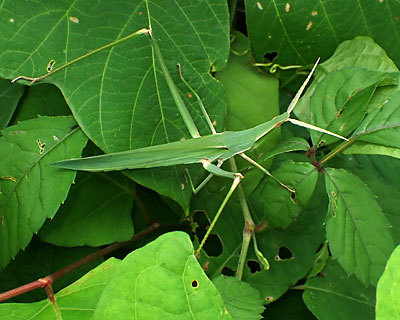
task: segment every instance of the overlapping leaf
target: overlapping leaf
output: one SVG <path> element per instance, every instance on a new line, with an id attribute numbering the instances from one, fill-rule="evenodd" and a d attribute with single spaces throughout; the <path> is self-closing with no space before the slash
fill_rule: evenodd
<path id="1" fill-rule="evenodd" d="M 51 62 L 54 69 L 69 61 L 151 25 L 153 37 L 158 43 L 174 81 L 185 97 L 189 92 L 179 77 L 176 63 L 181 63 L 183 74 L 192 87 L 196 88 L 211 117 L 220 130 L 223 125 L 224 106 L 222 86 L 209 75 L 210 68 L 219 69 L 226 63 L 229 48 L 227 4 L 225 0 L 211 1 L 200 1 L 192 0 L 181 2 L 169 0 L 146 0 L 121 3 L 73 1 L 68 0 L 33 5 L 28 1 L 20 1 L 17 6 L 13 1 L 5 1 L 0 11 L 2 33 L 0 37 L 0 76 L 10 79 L 20 75 L 37 76 L 47 72 Z M 46 80 L 55 84 L 61 89 L 77 121 L 87 135 L 105 152 L 114 152 L 170 142 L 189 137 L 188 132 L 172 98 L 157 60 L 154 55 L 147 35 L 142 34 L 98 53 L 56 73 Z M 134 179 L 177 201 L 187 210 L 191 192 L 189 188 L 181 188 L 184 181 L 183 168 L 171 168 L 162 170 L 140 171 L 128 174 Z M 191 113 L 201 133 L 208 133 L 205 121 L 195 99 L 186 98 Z"/>
<path id="2" fill-rule="evenodd" d="M 309 309 L 317 318 L 322 320 L 339 319 L 350 320 L 355 318 L 364 319 L 374 319 L 375 291 L 373 287 L 366 288 L 363 284 L 358 281 L 354 276 L 350 277 L 343 270 L 337 262 L 330 261 L 326 266 L 319 276 L 308 279 L 304 286 L 303 299 Z"/>
<path id="3" fill-rule="evenodd" d="M 362 180 L 348 172 L 342 169 L 336 169 L 328 168 L 326 171 L 325 183 L 327 192 L 330 200 L 328 209 L 326 230 L 330 248 L 333 257 L 337 259 L 344 270 L 350 274 L 354 273 L 361 282 L 366 285 L 370 284 L 375 285 L 383 271 L 384 266 L 394 247 L 393 239 L 389 230 L 389 224 L 378 203 L 375 196 Z"/>
<path id="4" fill-rule="evenodd" d="M 3 130 L 3 135 L 0 139 L 0 191 L 0 267 L 5 266 L 16 253 L 27 246 L 33 234 L 38 231 L 47 217 L 53 217 L 60 206 L 61 202 L 65 200 L 76 173 L 64 171 L 49 167 L 46 165 L 65 158 L 66 154 L 70 155 L 79 156 L 87 140 L 81 130 L 75 127 L 76 123 L 72 117 L 61 117 L 53 118 L 44 117 L 27 121 Z"/>

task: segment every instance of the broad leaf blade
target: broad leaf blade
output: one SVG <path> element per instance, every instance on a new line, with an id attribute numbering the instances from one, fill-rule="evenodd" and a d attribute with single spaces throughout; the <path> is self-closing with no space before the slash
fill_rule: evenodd
<path id="1" fill-rule="evenodd" d="M 400 245 L 394 251 L 388 261 L 383 274 L 378 283 L 377 290 L 376 318 L 378 320 L 400 319 L 400 303 L 399 305 L 400 297 Z"/>
<path id="2" fill-rule="evenodd" d="M 220 276 L 212 280 L 221 295 L 226 307 L 233 319 L 238 320 L 255 320 L 262 319 L 261 313 L 264 311 L 263 300 L 260 296 L 260 293 L 246 282 L 242 282 L 233 277 Z"/>
<path id="3" fill-rule="evenodd" d="M 217 70 L 223 67 L 227 59 L 229 44 L 227 3 L 223 0 L 213 1 L 202 1 L 192 0 L 181 2 L 170 0 L 147 0 L 115 4 L 105 1 L 89 3 L 81 2 L 55 2 L 48 6 L 43 4 L 34 7 L 28 2 L 20 2 L 17 7 L 11 0 L 3 3 L 0 15 L 2 21 L 14 21 L 5 24 L 1 34 L 8 40 L 0 41 L 0 76 L 10 79 L 20 75 L 37 76 L 45 73 L 49 62 L 55 60 L 54 68 L 91 51 L 151 25 L 153 37 L 159 45 L 170 72 L 183 97 L 190 93 L 179 77 L 176 63 L 180 62 L 184 77 L 199 94 L 217 128 L 222 129 L 225 108 L 222 86 L 210 76 L 210 68 Z M 147 35 L 141 35 L 95 54 L 57 73 L 45 80 L 57 85 L 62 91 L 77 121 L 82 129 L 97 146 L 107 153 L 133 149 L 170 142 L 189 137 L 189 133 L 175 105 Z M 187 210 L 191 193 L 190 188 L 181 189 L 184 179 L 183 168 L 175 168 L 138 171 L 129 173 L 136 181 L 172 198 Z M 210 132 L 195 99 L 185 98 L 193 118 L 202 134 Z M 41 31 L 32 35 L 31 30 L 39 25 Z M 33 39 L 26 45 L 27 35 Z M 34 19 L 27 19 L 26 12 Z"/>
<path id="4" fill-rule="evenodd" d="M 181 232 L 172 232 L 163 235 L 151 243 L 142 248 L 135 251 L 125 258 L 103 292 L 94 315 L 94 319 L 125 319 L 129 318 L 144 319 L 153 319 L 155 314 L 161 319 L 231 319 L 217 290 L 204 273 L 193 254 L 193 247 L 188 235 Z"/>
<path id="5" fill-rule="evenodd" d="M 376 200 L 376 197 L 363 181 L 345 170 L 328 168 L 326 172 L 325 180 L 326 188 L 330 201 L 327 216 L 327 237 L 333 258 L 337 259 L 344 270 L 350 274 L 354 273 L 361 282 L 366 285 L 371 284 L 375 286 L 383 270 L 385 264 L 394 247 L 393 240 L 389 230 L 390 226 L 383 213 L 381 208 Z"/>
<path id="6" fill-rule="evenodd" d="M 337 262 L 333 261 L 329 261 L 323 271 L 316 277 L 308 279 L 304 286 L 303 299 L 310 311 L 319 319 L 324 320 L 337 319 L 350 320 L 354 319 L 355 314 L 357 319 L 374 319 L 375 295 L 375 291 L 373 287 L 366 288 L 363 284 L 358 281 L 354 276 L 350 277 L 346 274 Z"/>
<path id="7" fill-rule="evenodd" d="M 130 192 L 133 192 L 132 184 L 135 184 L 131 180 L 118 173 L 94 173 L 79 172 L 76 182 L 72 187 L 65 204 L 61 207 L 55 219 L 46 222 L 40 231 L 39 235 L 42 240 L 56 245 L 68 247 L 88 245 L 91 246 L 99 246 L 115 242 L 128 241 L 133 235 L 133 226 L 131 217 L 131 213 L 133 198 Z M 99 199 L 101 199 L 101 205 L 99 205 Z"/>
<path id="8" fill-rule="evenodd" d="M 0 267 L 5 266 L 16 253 L 27 246 L 33 234 L 39 230 L 47 217 L 53 217 L 61 204 L 65 200 L 71 184 L 75 177 L 75 172 L 62 171 L 48 166 L 48 164 L 73 156 L 79 156 L 87 140 L 79 128 L 74 128 L 76 124 L 72 117 L 62 117 L 52 118 L 42 117 L 37 119 L 26 121 L 3 130 L 3 135 L 0 139 L 0 187 L 1 191 L 0 198 Z"/>

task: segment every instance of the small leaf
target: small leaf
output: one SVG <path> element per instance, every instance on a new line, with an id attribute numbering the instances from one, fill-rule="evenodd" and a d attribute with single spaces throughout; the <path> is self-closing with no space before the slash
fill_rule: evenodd
<path id="1" fill-rule="evenodd" d="M 40 231 L 39 235 L 42 240 L 56 245 L 69 247 L 86 245 L 93 246 L 98 246 L 115 242 L 128 241 L 133 235 L 133 226 L 131 216 L 131 212 L 133 199 L 130 193 L 132 189 L 133 182 L 119 173 L 94 173 L 79 172 L 76 180 L 76 184 L 73 185 L 65 203 L 60 209 L 55 219 L 47 221 Z M 101 205 L 99 205 L 99 199 L 101 199 Z"/>
<path id="2" fill-rule="evenodd" d="M 47 217 L 53 217 L 61 204 L 66 198 L 71 184 L 75 177 L 76 171 L 63 171 L 46 165 L 70 157 L 79 157 L 87 140 L 79 127 L 75 128 L 76 124 L 72 117 L 58 117 L 52 118 L 42 117 L 37 119 L 26 121 L 3 130 L 3 135 L 0 139 L 0 197 L 0 267 L 5 266 L 17 253 L 21 249 L 25 248 L 31 240 L 33 233 L 38 231 Z"/>
<path id="3" fill-rule="evenodd" d="M 279 227 L 286 228 L 297 217 L 300 212 L 307 204 L 314 191 L 318 177 L 318 173 L 315 167 L 309 163 L 304 163 L 288 161 L 283 163 L 279 168 L 272 173 L 275 177 L 292 189 L 296 190 L 295 195 L 280 185 L 274 180 L 270 178 L 266 179 L 267 183 L 261 183 L 251 196 L 251 200 L 255 209 L 265 213 L 265 217 L 271 227 Z"/>
<path id="4" fill-rule="evenodd" d="M 313 278 L 309 278 L 303 286 L 304 288 L 303 299 L 309 309 L 318 319 L 323 320 L 339 319 L 343 320 L 362 319 L 374 319 L 375 295 L 375 291 L 373 287 L 367 288 L 353 276 L 349 277 L 336 261 L 329 261 L 324 269 L 319 276 Z"/>
<path id="5" fill-rule="evenodd" d="M 400 249 L 399 245 L 394 251 L 390 257 L 386 265 L 385 270 L 378 282 L 377 291 L 376 316 L 376 320 L 389 320 L 400 319 Z"/>
<path id="6" fill-rule="evenodd" d="M 20 85 L 15 85 L 4 79 L 0 79 L 0 130 L 6 127 L 10 121 L 13 115 L 19 101 L 24 91 L 24 87 Z"/>
<path id="7" fill-rule="evenodd" d="M 155 313 L 159 319 L 231 319 L 217 290 L 211 281 L 207 278 L 193 253 L 193 246 L 188 235 L 182 232 L 171 232 L 161 236 L 154 241 L 128 255 L 123 261 L 116 272 L 110 280 L 103 292 L 94 315 L 94 319 L 108 319 L 121 320 L 130 318 L 135 319 L 154 319 Z"/>
<path id="8" fill-rule="evenodd" d="M 248 283 L 239 281 L 233 277 L 220 276 L 212 280 L 218 290 L 225 304 L 225 306 L 234 320 L 253 320 L 262 319 L 261 313 L 264 311 L 263 300 L 260 296 L 259 291 L 250 286 Z"/>
<path id="9" fill-rule="evenodd" d="M 388 258 L 394 247 L 393 240 L 389 230 L 389 224 L 378 203 L 375 196 L 362 180 L 348 172 L 342 169 L 337 169 L 327 168 L 325 179 L 326 188 L 330 201 L 327 216 L 327 237 L 333 258 L 337 258 L 344 270 L 350 274 L 354 273 L 361 282 L 366 285 L 371 284 L 375 286 L 382 272 Z"/>

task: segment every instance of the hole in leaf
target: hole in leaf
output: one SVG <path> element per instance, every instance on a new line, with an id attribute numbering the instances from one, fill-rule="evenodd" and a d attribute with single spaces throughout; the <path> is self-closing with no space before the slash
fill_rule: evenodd
<path id="1" fill-rule="evenodd" d="M 265 54 L 264 57 L 266 59 L 267 59 L 272 62 L 278 55 L 278 53 L 276 52 L 269 52 Z"/>
<path id="2" fill-rule="evenodd" d="M 286 247 L 283 246 L 279 248 L 278 254 L 275 258 L 275 260 L 279 261 L 284 260 L 293 259 L 294 257 L 291 251 Z"/>
<path id="3" fill-rule="evenodd" d="M 297 203 L 296 194 L 295 192 L 290 192 L 290 196 L 293 203 L 296 204 Z"/>
<path id="4" fill-rule="evenodd" d="M 210 234 L 203 248 L 206 252 L 208 256 L 212 256 L 216 257 L 222 254 L 223 248 L 222 243 L 219 237 L 220 236 L 218 236 L 214 234 Z"/>
<path id="5" fill-rule="evenodd" d="M 254 260 L 249 260 L 247 263 L 248 268 L 249 266 L 250 272 L 250 273 L 254 274 L 254 273 L 262 271 L 261 270 L 261 266 L 259 262 Z"/>
<path id="6" fill-rule="evenodd" d="M 197 288 L 198 286 L 199 285 L 197 280 L 193 280 L 191 283 L 191 285 L 193 288 Z"/>
<path id="7" fill-rule="evenodd" d="M 221 272 L 221 274 L 222 274 L 226 276 L 233 276 L 235 275 L 235 271 L 234 271 L 231 269 L 227 267 L 224 267 Z"/>
<path id="8" fill-rule="evenodd" d="M 206 228 L 210 223 L 204 211 L 195 211 L 193 214 L 193 221 L 197 223 L 199 227 L 204 228 Z"/>

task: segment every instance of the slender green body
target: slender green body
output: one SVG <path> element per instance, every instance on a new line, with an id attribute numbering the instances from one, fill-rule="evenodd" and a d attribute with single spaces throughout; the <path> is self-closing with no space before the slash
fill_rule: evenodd
<path id="1" fill-rule="evenodd" d="M 90 171 L 106 171 L 130 169 L 149 168 L 186 164 L 200 163 L 205 159 L 213 162 L 219 159 L 224 161 L 235 155 L 246 151 L 252 148 L 255 143 L 274 128 L 280 125 L 289 118 L 288 113 L 284 113 L 279 116 L 269 121 L 255 127 L 246 130 L 235 132 L 229 131 L 205 136 L 198 138 L 126 151 L 98 156 L 77 159 L 73 159 L 57 162 L 51 165 L 57 167 L 66 169 Z"/>

